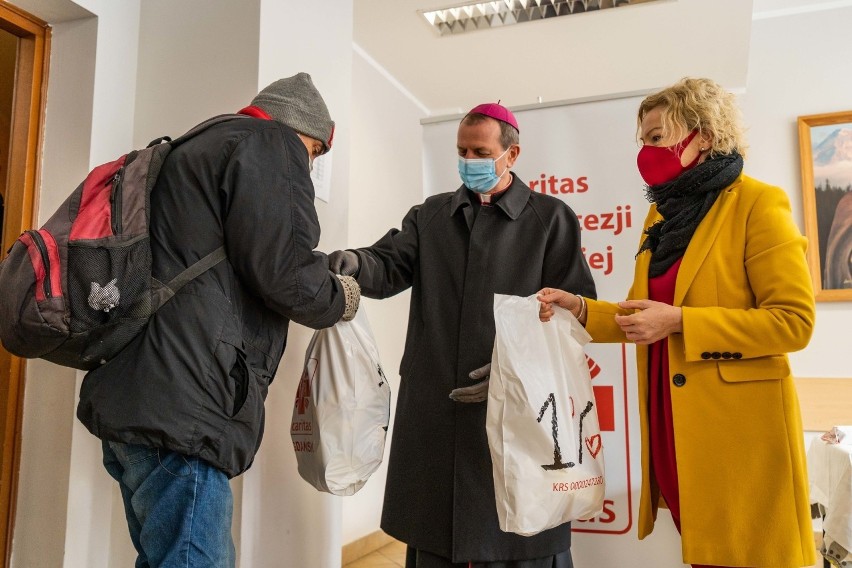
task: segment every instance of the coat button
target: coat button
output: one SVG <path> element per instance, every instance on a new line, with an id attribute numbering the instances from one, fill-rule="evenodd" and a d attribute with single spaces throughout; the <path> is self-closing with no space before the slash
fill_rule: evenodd
<path id="1" fill-rule="evenodd" d="M 722 358 L 725 359 L 730 359 L 732 358 L 732 354 L 729 352 L 723 352 L 722 354 Z"/>
<path id="2" fill-rule="evenodd" d="M 682 374 L 678 373 L 673 376 L 672 380 L 674 385 L 678 387 L 684 386 L 686 382 L 686 377 Z"/>
<path id="3" fill-rule="evenodd" d="M 720 359 L 721 357 L 721 353 L 719 352 L 713 352 L 712 354 L 712 358 L 715 359 Z"/>
<path id="4" fill-rule="evenodd" d="M 701 358 L 706 360 L 711 358 L 711 353 L 709 352 L 704 352 L 702 353 L 701 354 Z"/>
<path id="5" fill-rule="evenodd" d="M 742 354 L 740 352 L 736 352 L 732 354 L 732 357 L 735 359 L 740 359 L 742 358 Z"/>

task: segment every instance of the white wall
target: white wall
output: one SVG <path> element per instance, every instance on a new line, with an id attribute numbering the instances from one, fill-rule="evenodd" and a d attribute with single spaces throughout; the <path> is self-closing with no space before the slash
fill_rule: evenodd
<path id="1" fill-rule="evenodd" d="M 283 565 L 328 568 L 339 566 L 341 549 L 341 498 L 319 493 L 299 477 L 289 431 L 295 393 L 311 331 L 295 324 L 290 329 L 287 348 L 266 403 L 266 432 L 263 444 L 253 466 L 243 477 L 241 543 L 241 565 L 246 567 Z M 276 80 L 303 71 L 308 72 L 322 95 L 336 124 L 333 147 L 329 155 L 332 161 L 330 203 L 316 202 L 322 233 L 319 250 L 329 251 L 344 246 L 346 240 L 351 136 L 350 93 L 352 78 L 352 0 L 330 0 L 322 2 L 282 2 L 278 0 L 261 0 L 257 90 Z"/>
<path id="2" fill-rule="evenodd" d="M 742 97 L 744 117 L 750 128 L 748 135 L 751 149 L 746 168 L 750 175 L 785 188 L 790 197 L 795 218 L 803 232 L 802 189 L 797 122 L 797 116 L 852 110 L 852 60 L 849 56 L 848 32 L 852 19 L 852 2 L 812 2 L 785 0 L 761 0 L 755 7 L 758 18 L 753 22 L 747 89 Z M 850 349 L 848 323 L 852 302 L 818 302 L 816 326 L 813 338 L 805 350 L 791 355 L 793 373 L 800 377 L 852 377 L 852 371 L 844 354 Z M 841 6 L 834 9 L 819 10 L 828 6 Z M 801 11 L 807 7 L 814 11 Z"/>
<path id="3" fill-rule="evenodd" d="M 356 48 L 353 70 L 352 103 L 352 162 L 350 170 L 351 191 L 347 248 L 369 246 L 392 228 L 399 228 L 402 219 L 411 206 L 422 201 L 422 131 L 419 121 L 426 114 L 418 102 L 395 87 L 360 49 Z M 399 382 L 398 370 L 404 346 L 410 293 L 406 292 L 382 301 L 362 299 L 362 308 L 366 311 L 377 342 L 382 365 L 392 390 L 391 431 Z M 358 493 L 343 500 L 343 543 L 351 542 L 378 529 L 380 520 L 387 467 L 386 460 Z M 391 437 L 390 432 L 386 438 L 385 461 L 388 455 Z M 451 146 L 450 157 L 455 155 Z"/>
<path id="4" fill-rule="evenodd" d="M 258 1 L 236 2 L 232 0 L 185 0 L 178 2 L 163 0 L 146 0 L 142 5 L 139 38 L 139 58 L 136 95 L 134 146 L 142 147 L 152 140 L 164 135 L 175 137 L 202 121 L 214 115 L 235 112 L 246 106 L 257 93 L 257 54 L 260 17 Z"/>
<path id="5" fill-rule="evenodd" d="M 133 111 L 135 103 L 137 50 L 139 29 L 139 3 L 135 1 L 120 5 L 104 0 L 83 0 L 76 3 L 97 15 L 97 41 L 88 55 L 95 63 L 94 87 L 91 102 L 91 140 L 88 169 L 109 160 L 132 147 Z M 121 550 L 127 550 L 121 537 L 127 534 L 126 528 L 110 522 L 122 505 L 117 486 L 102 468 L 100 443 L 76 420 L 72 418 L 72 449 L 69 485 L 69 502 L 66 514 L 66 535 L 63 567 L 84 566 L 95 568 L 108 568 L 115 546 L 103 546 L 104 542 L 117 543 Z M 71 57 L 74 65 L 86 65 L 86 54 L 70 49 L 63 49 L 62 56 Z M 72 76 L 62 89 L 63 96 L 79 96 Z M 40 207 L 40 216 L 49 215 L 55 207 Z M 73 140 L 74 130 L 62 129 L 62 136 Z M 70 188 L 63 185 L 55 188 L 62 194 L 66 194 Z M 82 373 L 77 373 L 77 390 L 82 379 Z M 44 184 L 44 194 L 55 189 Z M 63 151 L 54 152 L 54 158 L 62 155 Z M 89 27 L 95 23 L 89 18 Z M 75 389 L 74 404 L 78 397 Z"/>

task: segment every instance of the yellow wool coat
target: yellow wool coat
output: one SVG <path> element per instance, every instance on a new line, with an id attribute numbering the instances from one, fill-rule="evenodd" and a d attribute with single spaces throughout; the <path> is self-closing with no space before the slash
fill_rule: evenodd
<path id="1" fill-rule="evenodd" d="M 786 353 L 804 348 L 810 339 L 815 317 L 814 297 L 805 256 L 806 241 L 793 221 L 785 192 L 743 175 L 725 189 L 697 228 L 684 255 L 676 281 L 674 305 L 682 308 L 683 332 L 669 336 L 669 375 L 680 495 L 683 561 L 687 563 L 732 566 L 790 568 L 813 565 L 815 552 L 809 509 L 807 471 L 799 405 Z M 639 344 L 637 351 L 642 477 L 638 530 L 640 540 L 652 532 L 661 495 L 649 471 L 648 428 L 648 348 Z M 596 342 L 627 342 L 612 316 L 625 312 L 612 303 L 588 300 L 587 329 Z M 630 299 L 648 299 L 649 251 L 638 254 Z M 662 218 L 652 205 L 645 228 Z"/>

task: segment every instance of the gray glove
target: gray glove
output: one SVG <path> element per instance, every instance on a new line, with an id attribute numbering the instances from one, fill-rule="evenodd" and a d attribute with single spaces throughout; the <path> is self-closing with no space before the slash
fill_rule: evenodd
<path id="1" fill-rule="evenodd" d="M 348 276 L 355 276 L 359 272 L 360 266 L 360 260 L 358 255 L 354 252 L 347 250 L 337 250 L 328 255 L 329 263 L 329 268 L 333 273 Z"/>
<path id="2" fill-rule="evenodd" d="M 469 378 L 473 380 L 481 381 L 474 385 L 469 387 L 458 388 L 451 391 L 449 396 L 453 401 L 467 403 L 482 402 L 487 400 L 490 377 L 491 363 L 488 364 L 469 373 Z"/>

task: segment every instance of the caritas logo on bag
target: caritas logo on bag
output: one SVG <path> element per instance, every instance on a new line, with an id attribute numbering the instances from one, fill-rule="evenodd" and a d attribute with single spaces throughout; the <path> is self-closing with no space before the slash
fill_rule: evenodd
<path id="1" fill-rule="evenodd" d="M 300 476 L 318 490 L 341 496 L 353 495 L 363 486 L 382 461 L 390 413 L 390 389 L 379 362 L 378 351 L 363 307 L 351 321 L 340 321 L 335 326 L 315 331 L 307 349 L 303 370 L 296 392 L 291 423 L 291 436 Z"/>
<path id="2" fill-rule="evenodd" d="M 313 406 L 311 402 L 311 387 L 317 371 L 318 365 L 317 359 L 309 358 L 306 363 L 298 386 L 294 404 L 294 412 L 291 424 L 291 435 L 295 452 L 311 452 L 315 451 L 313 438 L 314 430 L 314 419 Z"/>

